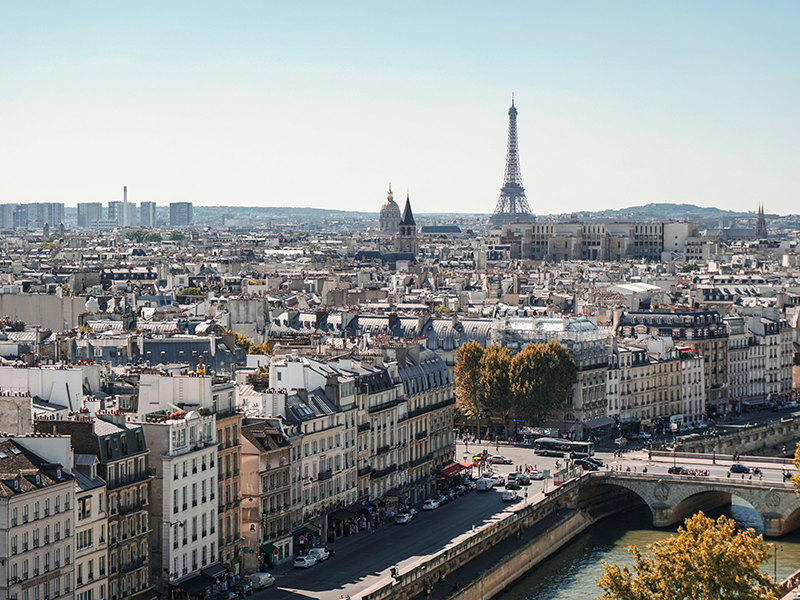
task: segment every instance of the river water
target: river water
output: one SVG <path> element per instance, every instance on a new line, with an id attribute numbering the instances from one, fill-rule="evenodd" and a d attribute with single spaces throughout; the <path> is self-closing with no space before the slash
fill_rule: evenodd
<path id="1" fill-rule="evenodd" d="M 652 527 L 648 511 L 644 509 L 603 520 L 569 544 L 555 555 L 542 563 L 498 597 L 498 600 L 584 600 L 597 598 L 602 593 L 596 582 L 602 574 L 601 560 L 619 565 L 631 563 L 628 546 L 635 545 L 643 550 L 647 544 L 663 539 L 676 532 L 678 525 L 673 529 L 656 529 Z M 777 575 L 780 580 L 794 573 L 800 566 L 800 529 L 778 540 L 766 540 L 777 544 Z M 720 514 L 734 518 L 740 526 L 755 529 L 757 533 L 763 533 L 763 526 L 760 516 L 751 506 L 734 497 L 732 505 Z M 770 560 L 762 564 L 762 570 L 774 575 L 774 555 L 770 552 Z M 720 511 L 708 516 L 718 517 Z"/>

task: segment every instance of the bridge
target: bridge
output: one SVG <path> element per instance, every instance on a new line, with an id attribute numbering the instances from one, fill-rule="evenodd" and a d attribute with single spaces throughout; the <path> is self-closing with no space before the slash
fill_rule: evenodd
<path id="1" fill-rule="evenodd" d="M 753 506 L 763 519 L 765 537 L 780 537 L 800 526 L 800 501 L 792 484 L 741 479 L 734 479 L 703 476 L 664 475 L 619 471 L 599 471 L 582 476 L 580 485 L 574 488 L 574 500 L 578 506 L 591 507 L 604 503 L 610 507 L 619 500 L 619 491 L 626 490 L 641 499 L 650 509 L 655 527 L 665 527 L 681 521 L 700 510 L 707 512 L 730 504 L 732 496 L 736 496 Z"/>

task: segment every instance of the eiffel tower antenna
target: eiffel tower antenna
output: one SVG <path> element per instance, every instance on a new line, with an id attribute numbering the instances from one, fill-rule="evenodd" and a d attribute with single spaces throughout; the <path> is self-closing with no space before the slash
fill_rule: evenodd
<path id="1" fill-rule="evenodd" d="M 514 96 L 512 92 L 512 104 L 508 111 L 509 120 L 507 154 L 503 186 L 493 214 L 488 223 L 489 227 L 498 227 L 504 223 L 514 222 L 518 219 L 524 222 L 533 222 L 534 218 L 525 195 L 525 191 L 522 182 L 519 160 L 517 128 L 517 110 L 514 104 Z"/>

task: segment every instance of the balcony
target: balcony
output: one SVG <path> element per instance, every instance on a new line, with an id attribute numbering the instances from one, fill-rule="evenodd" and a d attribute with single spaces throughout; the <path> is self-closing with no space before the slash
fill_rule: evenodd
<path id="1" fill-rule="evenodd" d="M 396 398 L 396 399 L 373 406 L 368 406 L 368 414 L 373 414 L 385 410 L 392 408 L 406 401 L 406 398 Z"/>
<path id="2" fill-rule="evenodd" d="M 145 566 L 146 562 L 146 558 L 142 558 L 135 561 L 120 565 L 120 573 L 127 573 L 136 570 Z"/>
<path id="3" fill-rule="evenodd" d="M 450 399 L 416 409 L 408 412 L 408 417 L 413 418 L 425 414 L 429 412 L 455 404 L 455 397 Z"/>
<path id="4" fill-rule="evenodd" d="M 357 430 L 358 432 L 362 432 L 369 431 L 371 427 L 371 423 L 367 422 L 359 425 L 358 424 Z"/>
<path id="5" fill-rule="evenodd" d="M 108 490 L 117 489 L 132 484 L 144 481 L 146 481 L 156 474 L 154 468 L 144 469 L 142 472 L 136 474 L 118 478 L 108 483 L 107 488 Z M 64 508 L 68 511 L 68 506 Z"/>
<path id="6" fill-rule="evenodd" d="M 119 504 L 119 515 L 127 515 L 144 510 L 146 503 L 142 501 L 134 502 L 127 505 Z"/>
<path id="7" fill-rule="evenodd" d="M 423 464 L 432 460 L 434 456 L 430 453 L 426 455 L 411 461 L 411 467 L 415 467 Z"/>
<path id="8" fill-rule="evenodd" d="M 397 471 L 397 467 L 395 464 L 384 469 L 378 470 L 373 470 L 370 476 L 372 480 L 375 479 L 387 476 Z"/>
<path id="9" fill-rule="evenodd" d="M 388 453 L 390 451 L 391 447 L 390 445 L 385 445 L 377 448 L 376 453 L 375 451 L 376 456 L 377 456 Z"/>
<path id="10" fill-rule="evenodd" d="M 426 431 L 421 431 L 415 434 L 415 439 L 418 440 L 422 440 L 428 437 L 428 432 Z"/>
<path id="11" fill-rule="evenodd" d="M 329 479 L 332 477 L 332 470 L 327 470 L 323 471 L 320 471 L 318 475 L 318 480 L 323 481 Z"/>
<path id="12" fill-rule="evenodd" d="M 366 467 L 359 468 L 358 471 L 358 476 L 360 477 L 369 475 L 372 471 L 373 470 L 371 466 L 364 466 Z"/>

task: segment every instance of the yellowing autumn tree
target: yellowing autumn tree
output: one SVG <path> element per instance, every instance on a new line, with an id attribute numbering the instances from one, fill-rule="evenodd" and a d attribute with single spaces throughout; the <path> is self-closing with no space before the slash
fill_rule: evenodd
<path id="1" fill-rule="evenodd" d="M 760 573 L 761 564 L 767 559 L 770 546 L 763 544 L 761 535 L 755 535 L 754 530 L 737 531 L 734 521 L 723 516 L 715 521 L 701 512 L 685 520 L 685 527 L 679 528 L 678 535 L 648 545 L 644 554 L 635 546 L 628 547 L 634 559 L 631 567 L 603 563 L 604 573 L 597 583 L 604 591 L 599 600 L 777 600 L 778 589 L 767 573 Z"/>
<path id="2" fill-rule="evenodd" d="M 480 401 L 481 371 L 481 362 L 484 351 L 479 343 L 471 341 L 458 348 L 456 352 L 455 381 L 455 388 L 458 407 L 462 413 L 471 416 L 477 416 L 483 408 Z"/>

